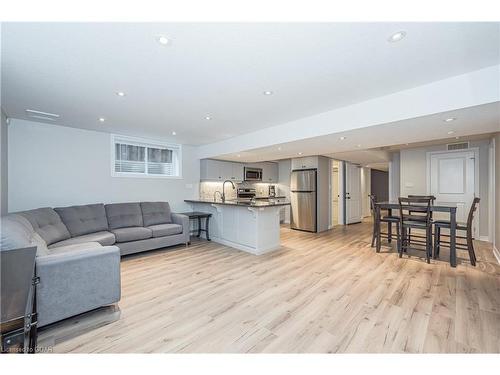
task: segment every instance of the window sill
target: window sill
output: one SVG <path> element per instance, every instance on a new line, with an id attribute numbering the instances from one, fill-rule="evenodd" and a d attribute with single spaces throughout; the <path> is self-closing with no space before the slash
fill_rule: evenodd
<path id="1" fill-rule="evenodd" d="M 152 179 L 175 179 L 180 180 L 184 178 L 181 176 L 175 176 L 155 175 L 144 174 L 126 173 L 118 173 L 116 172 L 111 174 L 112 177 L 125 178 L 131 178 Z"/>

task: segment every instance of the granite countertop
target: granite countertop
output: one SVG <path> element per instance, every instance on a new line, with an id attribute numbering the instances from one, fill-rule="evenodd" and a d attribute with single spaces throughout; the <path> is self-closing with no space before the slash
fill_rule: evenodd
<path id="1" fill-rule="evenodd" d="M 287 197 L 285 196 L 273 196 L 275 197 L 269 196 L 257 196 L 254 198 L 258 200 L 267 199 L 284 199 Z"/>
<path id="2" fill-rule="evenodd" d="M 193 203 L 199 203 L 216 204 L 236 206 L 249 207 L 262 207 L 283 206 L 290 205 L 290 202 L 286 201 L 280 202 L 274 202 L 263 199 L 254 201 L 247 201 L 227 200 L 223 202 L 219 200 L 216 201 L 208 199 L 195 199 L 189 200 L 189 199 L 184 202 Z"/>

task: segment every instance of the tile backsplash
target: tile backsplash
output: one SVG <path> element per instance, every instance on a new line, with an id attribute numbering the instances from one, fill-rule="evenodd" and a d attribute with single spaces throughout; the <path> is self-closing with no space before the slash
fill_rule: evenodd
<path id="1" fill-rule="evenodd" d="M 236 189 L 233 190 L 230 185 L 231 184 L 226 184 L 226 199 L 237 199 L 237 188 L 240 187 L 251 187 L 256 189 L 256 197 L 268 197 L 268 189 L 269 185 L 275 185 L 277 190 L 275 194 L 279 195 L 279 189 L 278 184 L 258 183 L 252 183 L 244 182 L 242 183 L 236 184 Z M 223 182 L 213 181 L 205 181 L 200 183 L 200 190 L 199 194 L 201 199 L 213 199 L 216 191 L 222 192 Z M 217 198 L 219 199 L 219 194 L 217 194 Z"/>

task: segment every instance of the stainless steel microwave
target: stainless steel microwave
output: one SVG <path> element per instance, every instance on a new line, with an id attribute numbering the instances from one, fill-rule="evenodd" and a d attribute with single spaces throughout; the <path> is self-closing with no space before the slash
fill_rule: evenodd
<path id="1" fill-rule="evenodd" d="M 260 168 L 255 168 L 245 167 L 244 170 L 244 180 L 247 181 L 262 181 L 262 169 Z"/>

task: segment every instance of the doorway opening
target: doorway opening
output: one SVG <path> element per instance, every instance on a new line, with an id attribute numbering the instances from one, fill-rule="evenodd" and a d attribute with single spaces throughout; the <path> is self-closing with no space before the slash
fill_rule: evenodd
<path id="1" fill-rule="evenodd" d="M 341 173 L 340 169 L 342 163 L 336 160 L 332 160 L 331 165 L 331 221 L 330 228 L 343 223 L 343 208 L 341 211 L 341 205 L 340 201 L 342 200 L 341 187 L 342 184 L 341 179 Z"/>

